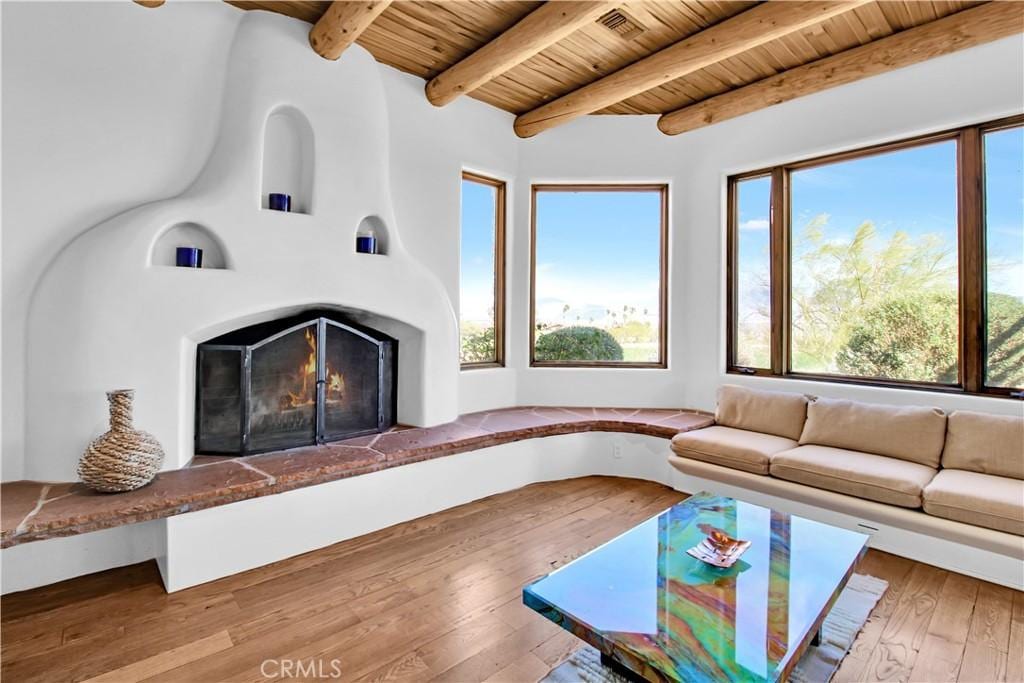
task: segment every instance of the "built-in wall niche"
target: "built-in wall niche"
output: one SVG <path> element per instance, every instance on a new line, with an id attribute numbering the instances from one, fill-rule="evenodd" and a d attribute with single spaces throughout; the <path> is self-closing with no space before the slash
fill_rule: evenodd
<path id="1" fill-rule="evenodd" d="M 150 252 L 149 266 L 176 266 L 176 252 L 178 247 L 197 247 L 202 249 L 202 269 L 229 269 L 230 265 L 226 250 L 217 236 L 206 227 L 193 222 L 183 222 L 172 225 L 162 232 L 156 240 Z"/>
<path id="2" fill-rule="evenodd" d="M 359 237 L 371 235 L 376 239 L 376 254 L 381 255 L 388 254 L 389 237 L 387 228 L 384 222 L 377 216 L 374 215 L 365 217 L 361 220 L 357 227 L 355 238 L 356 250 L 359 251 Z"/>
<path id="3" fill-rule="evenodd" d="M 291 213 L 312 214 L 312 197 L 314 162 L 314 147 L 313 130 L 306 117 L 295 108 L 285 106 L 273 110 L 267 118 L 264 131 L 262 163 L 261 208 L 269 210 L 269 193 L 291 195 Z"/>

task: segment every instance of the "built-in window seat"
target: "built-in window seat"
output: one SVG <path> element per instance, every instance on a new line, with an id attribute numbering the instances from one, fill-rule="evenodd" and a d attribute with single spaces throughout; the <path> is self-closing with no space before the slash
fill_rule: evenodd
<path id="1" fill-rule="evenodd" d="M 13 481 L 1 485 L 2 547 L 83 533 L 178 515 L 446 456 L 532 438 L 586 432 L 618 432 L 670 438 L 679 433 L 712 425 L 713 417 L 700 411 L 668 409 L 627 409 L 563 407 L 517 407 L 461 415 L 456 421 L 428 428 L 398 427 L 378 435 L 365 436 L 323 445 L 235 458 L 199 456 L 188 468 L 163 472 L 148 486 L 123 494 L 99 494 L 73 482 Z"/>
<path id="2" fill-rule="evenodd" d="M 878 405 L 725 385 L 720 389 L 715 426 L 674 436 L 668 461 L 678 472 L 677 489 L 709 488 L 756 502 L 803 506 L 837 518 L 825 520 L 875 534 L 885 526 L 888 538 L 875 538 L 899 554 L 1018 587 L 1024 586 L 1024 430 L 1024 418 L 960 411 L 948 414 L 934 407 Z M 983 573 L 999 564 L 1002 575 Z M 982 568 L 953 564 L 962 561 Z"/>

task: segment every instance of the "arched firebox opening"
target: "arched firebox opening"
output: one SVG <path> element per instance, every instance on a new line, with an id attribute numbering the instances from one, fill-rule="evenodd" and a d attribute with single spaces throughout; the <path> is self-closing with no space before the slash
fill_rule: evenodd
<path id="1" fill-rule="evenodd" d="M 311 312 L 249 326 L 214 338 L 198 345 L 196 385 L 196 454 L 245 455 L 328 442 L 383 431 L 396 424 L 397 340 L 327 310 Z"/>

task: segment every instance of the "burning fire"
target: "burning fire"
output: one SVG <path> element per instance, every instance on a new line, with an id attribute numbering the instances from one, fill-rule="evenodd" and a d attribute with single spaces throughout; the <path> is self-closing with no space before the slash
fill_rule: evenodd
<path id="1" fill-rule="evenodd" d="M 300 365 L 296 373 L 296 381 L 297 391 L 288 391 L 282 402 L 284 408 L 296 408 L 311 405 L 315 402 L 315 388 L 317 380 L 317 340 L 310 327 L 304 331 L 305 340 L 309 349 L 309 353 L 304 363 Z M 344 377 L 341 373 L 332 370 L 329 363 L 326 368 L 325 398 L 327 402 L 344 402 L 346 397 L 346 387 Z"/>

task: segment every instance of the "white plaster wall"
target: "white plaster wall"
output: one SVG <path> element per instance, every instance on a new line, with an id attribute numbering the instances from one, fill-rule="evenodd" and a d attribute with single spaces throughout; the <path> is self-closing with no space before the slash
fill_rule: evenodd
<path id="1" fill-rule="evenodd" d="M 384 80 L 392 123 L 392 174 L 397 220 L 402 226 L 416 226 L 404 232 L 408 248 L 440 276 L 457 311 L 459 296 L 459 244 L 461 171 L 468 170 L 506 181 L 510 198 L 517 187 L 516 175 L 521 142 L 512 131 L 513 115 L 468 98 L 461 98 L 444 108 L 433 107 L 424 96 L 424 80 L 388 69 Z M 460 372 L 459 410 L 465 412 L 515 405 L 517 372 L 510 367 L 495 369 L 477 369 Z M 509 230 L 507 250 L 511 264 L 513 245 L 520 244 L 526 235 Z M 519 213 L 509 200 L 507 222 L 511 227 Z"/>
<path id="2" fill-rule="evenodd" d="M 189 3 L 170 3 L 160 17 L 139 5 L 117 2 L 0 2 L 2 17 L 2 227 L 2 404 L 2 478 L 8 480 L 24 477 L 26 326 L 29 301 L 42 273 L 67 242 L 96 223 L 146 201 L 173 196 L 183 191 L 198 173 L 212 147 L 217 126 L 230 36 L 242 14 L 221 3 L 210 3 L 199 22 Z"/>

